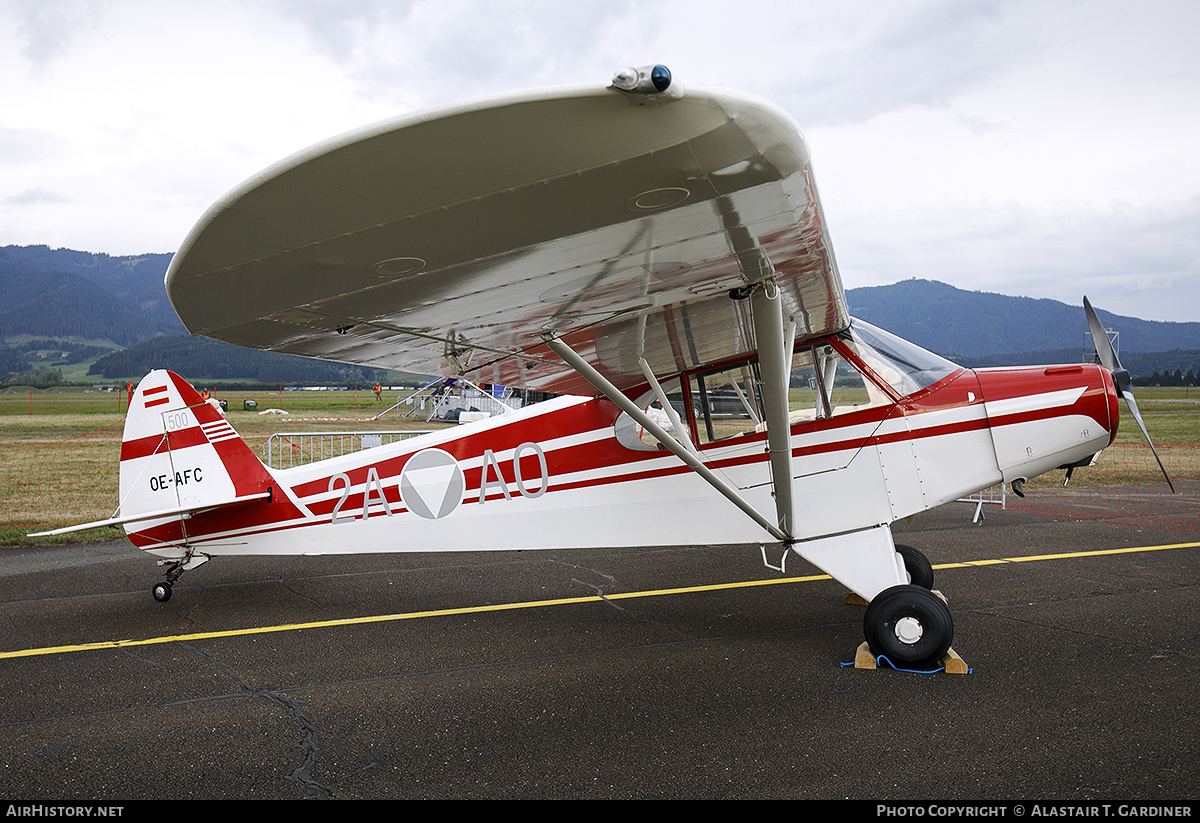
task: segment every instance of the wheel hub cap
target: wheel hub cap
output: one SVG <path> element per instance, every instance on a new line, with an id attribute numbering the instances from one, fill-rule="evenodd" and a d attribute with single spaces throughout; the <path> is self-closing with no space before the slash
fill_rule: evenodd
<path id="1" fill-rule="evenodd" d="M 920 621 L 912 617 L 904 617 L 897 621 L 894 628 L 895 634 L 898 640 L 903 643 L 910 645 L 914 644 L 920 640 L 923 633 L 923 629 Z"/>

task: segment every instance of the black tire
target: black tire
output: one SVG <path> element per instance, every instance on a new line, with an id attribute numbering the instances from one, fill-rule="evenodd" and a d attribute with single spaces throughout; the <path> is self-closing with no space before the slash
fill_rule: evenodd
<path id="1" fill-rule="evenodd" d="M 914 585 L 902 585 L 885 589 L 869 603 L 864 616 L 864 635 L 872 652 L 877 656 L 882 656 L 898 668 L 937 666 L 949 649 L 953 639 L 953 623 L 951 614 L 944 601 L 927 589 Z"/>
<path id="2" fill-rule="evenodd" d="M 157 602 L 164 603 L 170 600 L 172 593 L 172 587 L 170 583 L 166 582 L 162 582 L 155 585 L 152 589 L 152 596 Z"/>
<path id="3" fill-rule="evenodd" d="M 906 570 L 910 576 L 910 584 L 927 589 L 933 589 L 934 575 L 931 563 L 921 552 L 910 546 L 897 544 L 894 549 L 902 557 Z"/>

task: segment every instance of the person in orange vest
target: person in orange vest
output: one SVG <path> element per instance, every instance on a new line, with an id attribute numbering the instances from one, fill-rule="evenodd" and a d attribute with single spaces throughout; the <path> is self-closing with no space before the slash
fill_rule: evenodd
<path id="1" fill-rule="evenodd" d="M 379 385 L 374 385 L 374 392 L 378 402 L 382 400 L 381 392 L 383 388 Z"/>

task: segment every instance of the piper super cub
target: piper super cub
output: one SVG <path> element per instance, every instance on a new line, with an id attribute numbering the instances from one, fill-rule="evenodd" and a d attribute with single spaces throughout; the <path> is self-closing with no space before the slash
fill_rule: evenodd
<path id="1" fill-rule="evenodd" d="M 969 371 L 850 316 L 803 139 L 784 112 L 746 96 L 681 88 L 662 65 L 619 71 L 609 87 L 512 96 L 409 116 L 332 139 L 270 167 L 214 204 L 187 238 L 165 275 L 169 297 L 189 331 L 239 345 L 373 367 L 450 376 L 565 395 L 510 414 L 286 470 L 268 469 L 213 407 L 173 372 L 153 371 L 140 382 L 129 408 L 121 451 L 119 511 L 106 524 L 122 524 L 131 541 L 169 566 L 153 595 L 164 602 L 181 573 L 217 556 L 464 550 L 486 540 L 488 550 L 755 543 L 798 554 L 868 601 L 863 630 L 872 651 L 900 665 L 933 665 L 948 651 L 953 635 L 951 612 L 933 592 L 930 562 L 893 542 L 890 523 L 1003 482 L 1015 485 L 1052 469 L 1084 464 L 1113 440 L 1118 424 L 1117 397 L 1129 384 L 1091 307 L 1087 308 L 1105 364 Z"/>

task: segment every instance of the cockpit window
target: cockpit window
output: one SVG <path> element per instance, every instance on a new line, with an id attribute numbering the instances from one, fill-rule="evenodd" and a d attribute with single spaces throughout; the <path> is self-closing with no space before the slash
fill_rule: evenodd
<path id="1" fill-rule="evenodd" d="M 712 370 L 691 375 L 689 385 L 697 424 L 696 442 L 701 445 L 754 431 L 763 423 L 762 392 L 757 361 L 749 361 L 732 367 Z"/>
<path id="2" fill-rule="evenodd" d="M 701 447 L 766 430 L 762 383 L 757 359 L 750 359 L 725 366 L 691 373 L 668 380 L 661 386 L 670 409 L 664 407 L 654 391 L 648 391 L 635 401 L 652 420 L 676 438 Z M 792 356 L 788 393 L 789 425 L 797 425 L 891 404 L 894 400 L 828 339 L 797 345 Z M 917 392 L 959 369 L 955 364 L 868 324 L 855 320 L 851 328 L 841 335 L 842 343 L 901 396 Z M 617 439 L 629 449 L 647 450 L 662 449 L 655 438 L 627 414 L 621 414 L 616 424 Z"/>
<path id="3" fill-rule="evenodd" d="M 850 328 L 843 336 L 844 341 L 879 377 L 885 381 L 901 396 L 906 396 L 929 386 L 959 369 L 954 363 L 887 332 L 855 318 Z"/>
<path id="4" fill-rule="evenodd" d="M 891 403 L 891 398 L 849 362 L 828 341 L 796 346 L 790 368 L 788 399 L 790 425 L 819 420 Z M 732 437 L 766 430 L 762 386 L 757 359 L 740 364 L 690 375 L 688 384 L 695 424 L 695 444 L 702 446 Z"/>
<path id="5" fill-rule="evenodd" d="M 823 394 L 820 413 L 816 417 L 830 417 L 892 403 L 891 398 L 842 356 L 835 347 L 826 342 L 816 342 L 806 358 L 812 365 L 811 370 L 816 373 L 816 381 L 809 377 L 809 382 L 818 385 Z M 798 349 L 793 363 L 791 399 L 791 423 L 801 422 L 796 413 L 797 392 L 795 388 L 798 376 L 803 376 L 805 371 L 797 370 L 803 353 Z"/>

